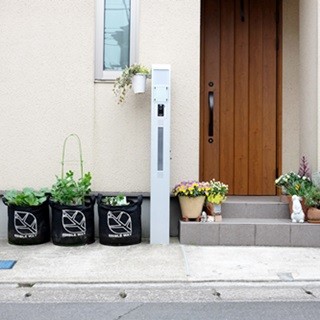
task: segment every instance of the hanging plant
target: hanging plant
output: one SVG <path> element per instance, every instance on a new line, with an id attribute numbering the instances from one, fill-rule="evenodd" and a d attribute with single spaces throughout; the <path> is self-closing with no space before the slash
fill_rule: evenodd
<path id="1" fill-rule="evenodd" d="M 126 67 L 123 71 L 120 77 L 116 79 L 114 85 L 113 90 L 114 94 L 118 97 L 118 104 L 124 102 L 127 91 L 132 88 L 132 79 L 135 75 L 140 74 L 147 76 L 145 77 L 150 77 L 150 69 L 142 65 L 138 64 L 134 64 L 129 67 Z"/>

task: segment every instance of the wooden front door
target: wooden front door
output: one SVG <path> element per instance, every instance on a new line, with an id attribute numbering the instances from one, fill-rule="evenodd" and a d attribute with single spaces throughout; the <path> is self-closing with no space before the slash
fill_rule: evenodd
<path id="1" fill-rule="evenodd" d="M 203 180 L 216 179 L 228 184 L 230 193 L 236 195 L 276 195 L 275 182 L 277 164 L 277 48 L 277 12 L 278 0 L 202 0 L 201 19 L 201 121 L 201 160 L 200 175 Z"/>

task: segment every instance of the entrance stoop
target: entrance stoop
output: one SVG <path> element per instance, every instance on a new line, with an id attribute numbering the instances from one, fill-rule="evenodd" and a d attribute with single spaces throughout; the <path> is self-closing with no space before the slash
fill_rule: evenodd
<path id="1" fill-rule="evenodd" d="M 180 221 L 179 234 L 180 243 L 190 245 L 210 245 L 243 246 L 273 246 L 320 247 L 320 225 L 307 223 L 291 223 L 288 204 L 280 200 L 280 197 L 238 196 L 230 196 L 226 202 L 222 205 L 222 222 L 205 223 L 197 222 L 188 222 Z"/>

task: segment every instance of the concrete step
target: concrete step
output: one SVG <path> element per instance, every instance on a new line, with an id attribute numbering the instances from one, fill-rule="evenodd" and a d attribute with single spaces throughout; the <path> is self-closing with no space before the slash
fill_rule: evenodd
<path id="1" fill-rule="evenodd" d="M 293 223 L 288 219 L 267 219 L 223 218 L 222 222 L 205 223 L 199 222 L 189 222 L 179 221 L 179 238 L 181 244 L 192 245 L 204 245 L 249 246 L 282 246 L 305 247 L 320 247 L 320 224 L 300 223 Z"/>
<path id="2" fill-rule="evenodd" d="M 229 196 L 226 202 L 222 204 L 222 214 L 224 218 L 228 218 L 265 219 L 289 219 L 290 217 L 288 203 L 282 202 L 280 197 L 276 196 Z"/>

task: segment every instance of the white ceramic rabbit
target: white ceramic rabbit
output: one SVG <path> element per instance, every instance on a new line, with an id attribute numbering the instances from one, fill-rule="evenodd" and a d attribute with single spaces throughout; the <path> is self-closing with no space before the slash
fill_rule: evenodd
<path id="1" fill-rule="evenodd" d="M 292 198 L 292 204 L 293 202 L 292 209 L 291 218 L 292 222 L 296 222 L 303 223 L 305 218 L 305 214 L 304 213 L 300 202 L 301 198 L 299 196 L 293 195 Z"/>

